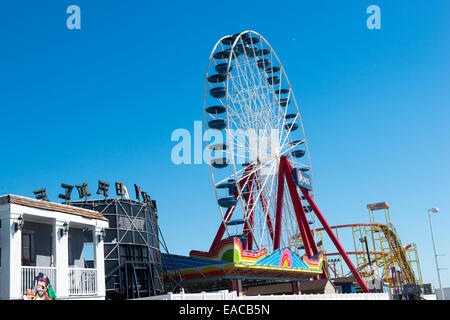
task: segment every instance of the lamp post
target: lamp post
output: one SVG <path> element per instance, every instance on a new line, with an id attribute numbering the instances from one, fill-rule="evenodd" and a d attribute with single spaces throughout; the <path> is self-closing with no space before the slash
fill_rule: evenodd
<path id="1" fill-rule="evenodd" d="M 336 263 L 340 261 L 340 259 L 338 258 L 334 259 L 330 259 L 329 262 L 333 263 L 333 268 L 334 270 L 333 269 L 335 276 L 335 278 L 337 278 Z"/>
<path id="2" fill-rule="evenodd" d="M 367 237 L 365 236 L 359 239 L 362 244 L 365 244 L 365 247 L 367 255 L 368 261 L 370 268 L 372 268 L 372 265 L 370 255 L 367 239 Z"/>
<path id="3" fill-rule="evenodd" d="M 432 227 L 431 216 L 431 212 L 435 213 L 439 212 L 439 209 L 437 208 L 430 208 L 432 209 L 428 209 L 428 213 L 430 225 L 431 234 L 434 252 L 437 272 L 439 284 L 441 291 L 442 299 L 445 300 L 444 292 L 441 281 L 440 276 L 440 269 L 438 265 L 438 254 L 436 253 L 436 249 L 435 244 L 433 231 Z"/>

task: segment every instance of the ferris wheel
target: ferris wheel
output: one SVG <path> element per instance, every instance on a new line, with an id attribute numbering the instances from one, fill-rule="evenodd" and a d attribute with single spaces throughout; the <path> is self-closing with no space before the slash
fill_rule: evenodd
<path id="1" fill-rule="evenodd" d="M 284 179 L 280 178 L 280 164 L 283 159 L 287 158 L 292 166 L 309 177 L 311 186 L 310 192 L 313 197 L 311 165 L 307 142 L 297 102 L 283 66 L 270 44 L 259 34 L 253 31 L 246 31 L 241 33 L 223 37 L 215 45 L 210 55 L 205 82 L 204 105 L 204 122 L 205 130 L 213 130 L 214 140 L 207 147 L 208 160 L 216 198 L 222 221 L 215 243 L 223 237 L 238 237 L 247 249 L 277 249 L 281 247 L 288 247 L 297 252 L 303 249 L 302 241 L 292 198 L 288 192 L 279 192 Z M 315 224 L 315 219 L 303 196 L 302 206 L 308 217 L 308 224 Z M 276 210 L 281 207 L 283 211 L 282 219 Z"/>
<path id="2" fill-rule="evenodd" d="M 323 227 L 364 292 L 370 292 L 367 286 L 314 201 L 314 195 L 311 165 L 307 142 L 297 102 L 283 66 L 269 43 L 259 34 L 253 31 L 245 31 L 238 34 L 223 37 L 215 45 L 210 55 L 205 81 L 204 102 L 204 118 L 205 134 L 208 141 L 206 152 L 221 220 L 219 228 L 211 246 L 210 252 L 225 238 L 239 238 L 244 249 L 273 251 L 285 248 L 300 254 L 302 250 L 307 258 L 322 255 L 314 234 L 316 217 Z M 324 265 L 321 277 L 327 278 Z"/>

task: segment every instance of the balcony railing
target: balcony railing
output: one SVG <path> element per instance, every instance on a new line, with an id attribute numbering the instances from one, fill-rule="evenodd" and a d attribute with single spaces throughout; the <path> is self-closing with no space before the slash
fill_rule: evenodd
<path id="1" fill-rule="evenodd" d="M 34 289 L 35 283 L 35 278 L 41 273 L 48 277 L 53 288 L 56 292 L 56 268 L 48 267 L 39 267 L 27 266 L 22 268 L 22 277 L 21 281 L 22 285 L 22 294 L 26 296 L 27 289 Z"/>
<path id="2" fill-rule="evenodd" d="M 79 268 L 69 268 L 69 295 L 75 295 L 79 296 L 84 295 L 94 295 L 98 293 L 97 288 L 97 269 Z"/>
<path id="3" fill-rule="evenodd" d="M 97 269 L 81 268 L 69 268 L 68 276 L 66 280 L 69 286 L 69 295 L 74 296 L 81 296 L 94 295 L 98 294 L 97 279 Z M 22 285 L 22 294 L 26 295 L 28 289 L 33 290 L 35 285 L 35 278 L 41 273 L 48 277 L 52 286 L 56 293 L 57 297 L 58 297 L 56 278 L 56 268 L 52 267 L 42 267 L 24 266 L 22 269 L 22 277 L 21 281 Z"/>

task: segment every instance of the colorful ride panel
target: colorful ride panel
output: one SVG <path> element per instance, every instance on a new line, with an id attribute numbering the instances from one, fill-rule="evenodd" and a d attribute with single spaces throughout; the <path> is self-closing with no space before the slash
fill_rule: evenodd
<path id="1" fill-rule="evenodd" d="M 284 249 L 279 249 L 267 255 L 267 248 L 259 251 L 244 250 L 241 242 L 239 238 L 234 237 L 222 240 L 210 252 L 196 251 L 190 251 L 190 257 L 170 256 L 167 255 L 163 256 L 163 263 L 170 276 L 182 281 L 197 280 L 211 280 L 215 278 L 230 279 L 245 279 L 290 280 L 307 279 L 322 274 L 323 253 L 320 253 L 310 258 L 300 256 L 288 248 Z"/>

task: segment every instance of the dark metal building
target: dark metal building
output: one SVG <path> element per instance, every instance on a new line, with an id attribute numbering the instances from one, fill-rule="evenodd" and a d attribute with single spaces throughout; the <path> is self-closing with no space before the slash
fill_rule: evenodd
<path id="1" fill-rule="evenodd" d="M 160 244 L 157 209 L 155 201 L 145 202 L 140 202 L 129 199 L 105 199 L 103 200 L 91 200 L 66 202 L 70 205 L 97 211 L 109 220 L 109 227 L 106 231 L 104 242 L 105 258 L 105 271 L 106 293 L 108 299 L 130 299 L 160 294 L 164 291 L 162 279 Z"/>

